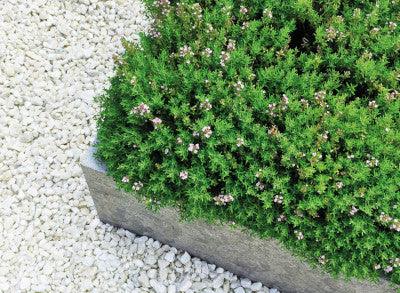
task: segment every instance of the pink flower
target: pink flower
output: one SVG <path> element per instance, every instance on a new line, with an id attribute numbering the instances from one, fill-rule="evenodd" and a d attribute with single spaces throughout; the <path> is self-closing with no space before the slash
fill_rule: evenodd
<path id="1" fill-rule="evenodd" d="M 222 51 L 220 57 L 220 63 L 222 67 L 225 67 L 226 63 L 226 62 L 230 60 L 230 54 L 224 51 Z"/>
<path id="2" fill-rule="evenodd" d="M 240 13 L 243 14 L 247 14 L 248 10 L 246 7 L 242 6 L 240 8 Z"/>
<path id="3" fill-rule="evenodd" d="M 131 114 L 136 114 L 142 116 L 146 115 L 146 114 L 150 113 L 150 109 L 148 105 L 143 103 L 140 104 L 132 109 L 131 112 Z"/>
<path id="4" fill-rule="evenodd" d="M 216 196 L 213 198 L 217 206 L 218 205 L 226 205 L 226 203 L 232 202 L 234 200 L 233 196 L 229 194 L 227 195 L 219 194 L 221 195 Z"/>
<path id="5" fill-rule="evenodd" d="M 210 126 L 206 126 L 202 128 L 202 132 L 204 136 L 204 137 L 209 138 L 210 138 L 211 134 L 212 136 L 212 131 Z"/>
<path id="6" fill-rule="evenodd" d="M 183 58 L 184 57 L 188 56 L 192 56 L 195 54 L 192 51 L 191 47 L 186 45 L 185 45 L 179 49 L 179 56 Z"/>
<path id="7" fill-rule="evenodd" d="M 196 154 L 197 154 L 199 149 L 199 145 L 198 143 L 196 144 L 190 143 L 188 149 L 188 151 L 193 153 Z"/>
<path id="8" fill-rule="evenodd" d="M 276 116 L 276 114 L 274 112 L 276 108 L 276 104 L 274 103 L 272 103 L 268 105 L 268 113 L 272 116 Z"/>
<path id="9" fill-rule="evenodd" d="M 157 129 L 158 126 L 162 124 L 162 120 L 159 118 L 157 117 L 151 120 L 155 129 Z"/>
<path id="10" fill-rule="evenodd" d="M 388 266 L 384 269 L 385 273 L 388 273 L 392 271 L 393 269 L 393 267 L 392 266 Z"/>
<path id="11" fill-rule="evenodd" d="M 234 40 L 230 39 L 229 39 L 228 43 L 227 48 L 228 51 L 232 51 L 235 50 L 236 46 L 236 42 Z"/>
<path id="12" fill-rule="evenodd" d="M 181 171 L 180 174 L 181 175 L 179 175 L 182 180 L 186 180 L 188 177 L 188 172 L 186 171 Z"/>
<path id="13" fill-rule="evenodd" d="M 353 206 L 352 207 L 349 213 L 351 216 L 355 215 L 358 211 L 359 209 Z"/>

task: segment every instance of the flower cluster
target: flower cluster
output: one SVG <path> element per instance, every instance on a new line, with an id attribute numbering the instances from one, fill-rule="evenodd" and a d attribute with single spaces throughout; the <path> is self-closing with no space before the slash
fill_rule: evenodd
<path id="1" fill-rule="evenodd" d="M 283 203 L 283 199 L 284 199 L 282 195 L 275 195 L 274 200 L 273 199 L 274 203 L 281 204 Z"/>
<path id="2" fill-rule="evenodd" d="M 131 112 L 131 114 L 135 114 L 138 115 L 143 116 L 150 113 L 150 109 L 149 106 L 143 103 L 140 104 L 132 109 Z"/>
<path id="3" fill-rule="evenodd" d="M 155 129 L 156 129 L 162 124 L 162 120 L 160 118 L 156 117 L 157 118 L 154 118 L 151 120 Z"/>
<path id="4" fill-rule="evenodd" d="M 377 105 L 376 101 L 372 100 L 374 101 L 370 101 L 368 104 L 368 107 L 371 109 L 377 109 L 378 107 L 378 103 Z"/>
<path id="5" fill-rule="evenodd" d="M 264 184 L 260 181 L 259 180 L 256 184 L 256 188 L 261 191 L 265 189 L 265 184 Z"/>
<path id="6" fill-rule="evenodd" d="M 198 143 L 195 144 L 191 143 L 190 142 L 188 149 L 188 151 L 194 154 L 197 154 L 199 150 L 200 147 Z"/>
<path id="7" fill-rule="evenodd" d="M 143 183 L 140 181 L 136 181 L 138 182 L 134 182 L 133 185 L 132 189 L 135 191 L 139 191 L 142 187 L 143 189 Z"/>
<path id="8" fill-rule="evenodd" d="M 213 52 L 210 48 L 206 48 L 205 50 L 204 48 L 203 55 L 207 57 L 211 57 L 211 56 Z"/>
<path id="9" fill-rule="evenodd" d="M 238 139 L 237 137 L 236 143 L 237 147 L 240 147 L 244 145 L 244 139 L 239 137 Z"/>
<path id="10" fill-rule="evenodd" d="M 187 45 L 185 45 L 179 49 L 179 55 L 182 59 L 183 58 L 190 56 L 194 56 L 194 52 L 193 52 L 191 47 Z"/>
<path id="11" fill-rule="evenodd" d="M 234 89 L 235 87 L 236 92 L 239 92 L 244 89 L 245 86 L 244 86 L 243 82 L 239 80 L 240 81 L 237 81 L 234 85 Z"/>
<path id="12" fill-rule="evenodd" d="M 367 154 L 368 159 L 366 161 L 367 166 L 370 167 L 377 167 L 379 164 L 379 160 L 369 154 Z"/>
<path id="13" fill-rule="evenodd" d="M 229 52 L 235 50 L 236 46 L 236 41 L 231 39 L 230 38 L 227 45 L 227 49 Z"/>
<path id="14" fill-rule="evenodd" d="M 294 230 L 294 233 L 295 235 L 298 240 L 303 240 L 304 238 L 304 236 L 302 232 L 300 231 Z"/>
<path id="15" fill-rule="evenodd" d="M 205 101 L 200 103 L 200 108 L 202 109 L 206 109 L 204 110 L 208 111 L 212 109 L 212 105 L 207 98 Z"/>
<path id="16" fill-rule="evenodd" d="M 234 200 L 233 196 L 229 194 L 225 195 L 223 194 L 219 194 L 221 195 L 216 196 L 213 198 L 215 202 L 216 205 L 226 205 L 228 203 L 232 202 Z"/>
<path id="17" fill-rule="evenodd" d="M 327 262 L 328 261 L 326 257 L 324 256 L 326 255 L 321 255 L 318 260 L 318 261 L 320 264 L 325 265 Z"/>
<path id="18" fill-rule="evenodd" d="M 353 216 L 360 210 L 354 206 L 352 206 L 349 213 L 352 217 Z"/>
<path id="19" fill-rule="evenodd" d="M 202 133 L 205 138 L 210 138 L 212 134 L 212 131 L 210 126 L 206 126 L 202 128 Z"/>
<path id="20" fill-rule="evenodd" d="M 181 171 L 180 174 L 181 175 L 179 175 L 182 180 L 186 180 L 188 177 L 188 172 L 186 171 Z"/>
<path id="21" fill-rule="evenodd" d="M 226 61 L 227 63 L 230 59 L 230 54 L 228 52 L 222 51 L 220 55 L 220 65 L 223 67 L 227 66 L 226 65 Z"/>

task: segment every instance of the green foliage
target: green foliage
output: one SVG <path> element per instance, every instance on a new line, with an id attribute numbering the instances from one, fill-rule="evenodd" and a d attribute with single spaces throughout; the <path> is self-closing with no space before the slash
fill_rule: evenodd
<path id="1" fill-rule="evenodd" d="M 295 252 L 336 275 L 375 279 L 382 274 L 400 284 L 400 235 L 399 231 L 400 163 L 400 96 L 399 92 L 400 66 L 400 39 L 399 28 L 400 4 L 398 0 L 365 1 L 323 0 L 272 0 L 236 1 L 232 0 L 172 1 L 160 0 L 155 3 L 148 1 L 148 8 L 156 22 L 148 35 L 142 35 L 140 44 L 124 42 L 126 52 L 117 59 L 116 74 L 111 80 L 111 86 L 100 99 L 101 111 L 98 121 L 98 157 L 106 163 L 109 172 L 123 189 L 136 191 L 137 196 L 147 199 L 152 207 L 171 205 L 180 207 L 183 216 L 188 219 L 201 218 L 212 221 L 219 220 L 250 229 L 261 237 L 275 237 Z"/>

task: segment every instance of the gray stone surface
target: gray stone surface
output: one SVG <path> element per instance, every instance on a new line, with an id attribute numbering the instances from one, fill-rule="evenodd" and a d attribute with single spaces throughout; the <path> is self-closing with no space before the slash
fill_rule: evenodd
<path id="1" fill-rule="evenodd" d="M 167 244 L 186 251 L 193 255 L 222 267 L 240 276 L 244 276 L 255 281 L 260 281 L 268 287 L 275 287 L 286 293 L 293 292 L 321 293 L 325 292 L 346 293 L 368 293 L 397 292 L 387 280 L 380 280 L 378 284 L 354 280 L 350 282 L 333 279 L 327 274 L 311 267 L 291 254 L 276 241 L 272 239 L 259 239 L 250 235 L 246 232 L 220 225 L 210 225 L 202 221 L 184 222 L 180 219 L 178 211 L 173 208 L 164 208 L 157 212 L 150 211 L 132 195 L 116 189 L 113 179 L 105 174 L 106 168 L 92 157 L 94 150 L 92 147 L 82 162 L 82 167 L 100 219 L 104 222 L 130 230 L 135 233 L 148 236 Z"/>

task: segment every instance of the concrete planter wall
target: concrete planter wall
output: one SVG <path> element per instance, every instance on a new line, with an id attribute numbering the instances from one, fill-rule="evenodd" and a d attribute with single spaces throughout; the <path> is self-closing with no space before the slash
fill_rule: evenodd
<path id="1" fill-rule="evenodd" d="M 193 255 L 222 267 L 236 274 L 247 277 L 255 281 L 260 281 L 268 287 L 276 287 L 285 293 L 294 292 L 321 293 L 325 292 L 346 293 L 354 292 L 365 293 L 397 292 L 385 279 L 376 284 L 362 281 L 353 281 L 349 282 L 333 279 L 327 274 L 311 267 L 292 255 L 275 240 L 262 240 L 251 236 L 243 231 L 235 230 L 227 226 L 210 225 L 201 221 L 197 221 L 188 223 L 180 221 L 178 210 L 171 208 L 164 208 L 156 213 L 149 210 L 130 194 L 117 190 L 113 179 L 107 176 L 105 167 L 93 158 L 93 147 L 82 161 L 82 167 L 99 216 L 101 221 L 130 230 L 136 234 L 149 236 L 164 243 L 186 251 Z"/>

